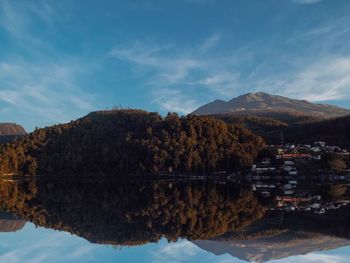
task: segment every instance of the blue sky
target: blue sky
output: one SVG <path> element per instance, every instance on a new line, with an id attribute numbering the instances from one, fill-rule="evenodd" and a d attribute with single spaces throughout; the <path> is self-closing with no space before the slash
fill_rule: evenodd
<path id="1" fill-rule="evenodd" d="M 350 108 L 350 2 L 346 0 L 179 0 L 97 1 L 45 0 L 20 1 L 0 0 L 0 122 L 16 122 L 22 124 L 29 131 L 36 127 L 66 122 L 84 115 L 93 110 L 110 108 L 115 105 L 162 112 L 175 111 L 181 114 L 189 113 L 197 107 L 215 99 L 229 99 L 247 92 L 261 91 L 314 101 L 324 101 Z"/>
<path id="2" fill-rule="evenodd" d="M 56 231 L 40 227 L 36 228 L 33 224 L 27 223 L 24 228 L 16 232 L 0 233 L 0 262 L 13 263 L 71 263 L 75 262 L 86 263 L 114 262 L 147 263 L 161 263 L 165 262 L 172 263 L 189 263 L 193 262 L 214 263 L 242 263 L 246 262 L 227 254 L 220 255 L 216 255 L 201 249 L 189 241 L 185 240 L 180 240 L 175 243 L 169 243 L 164 239 L 156 243 L 150 243 L 142 246 L 126 247 L 115 247 L 104 245 L 98 245 L 92 244 L 85 240 L 69 233 Z M 321 252 L 313 252 L 306 255 L 293 256 L 270 262 L 279 263 L 345 263 L 350 261 L 349 247 L 343 247 L 334 250 Z"/>

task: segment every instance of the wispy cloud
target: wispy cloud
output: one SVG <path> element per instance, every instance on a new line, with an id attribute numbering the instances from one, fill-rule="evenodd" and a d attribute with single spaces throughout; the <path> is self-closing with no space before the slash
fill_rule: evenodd
<path id="1" fill-rule="evenodd" d="M 301 4 L 315 4 L 322 1 L 323 0 L 293 0 L 293 2 Z"/>
<path id="2" fill-rule="evenodd" d="M 153 95 L 154 99 L 153 102 L 159 105 L 165 110 L 169 112 L 177 112 L 182 114 L 186 114 L 193 111 L 198 107 L 201 105 L 195 100 L 196 99 L 190 97 L 181 91 L 180 90 L 172 89 L 161 88 L 159 89 L 153 90 Z"/>
<path id="3" fill-rule="evenodd" d="M 109 53 L 112 57 L 132 63 L 138 66 L 145 66 L 150 70 L 156 70 L 154 78 L 155 83 L 159 83 L 159 79 L 168 83 L 176 83 L 181 80 L 185 79 L 192 70 L 199 69 L 205 67 L 204 62 L 189 55 L 178 56 L 176 53 L 174 56 L 169 56 L 174 50 L 175 46 L 171 44 L 163 45 L 159 45 L 152 43 L 137 41 L 128 47 L 116 47 Z"/>
<path id="4" fill-rule="evenodd" d="M 93 108 L 93 96 L 85 92 L 82 79 L 92 72 L 88 62 L 71 56 L 64 56 L 48 43 L 44 35 L 37 32 L 37 26 L 40 25 L 41 33 L 46 29 L 50 34 L 54 33 L 53 27 L 57 14 L 47 1 L 23 2 L 0 0 L 0 25 L 7 33 L 16 47 L 13 52 L 9 51 L 0 58 L 0 103 L 4 110 L 9 112 L 15 110 L 22 119 L 21 124 L 28 125 L 27 128 L 32 129 L 27 120 L 34 124 L 33 119 L 40 119 L 40 124 L 50 125 L 56 123 L 69 121 L 84 114 Z"/>
<path id="5" fill-rule="evenodd" d="M 0 262 L 15 263 L 40 263 L 49 262 L 53 263 L 66 262 L 76 262 L 89 258 L 89 260 L 93 261 L 95 247 L 87 242 L 76 237 L 72 237 L 69 233 L 48 230 L 41 228 L 37 229 L 31 224 L 27 223 L 26 227 L 18 233 L 6 233 L 7 240 L 11 242 L 4 247 L 2 243 L 0 245 L 4 253 L 1 253 L 0 258 Z M 32 238 L 35 231 L 36 239 L 33 243 Z"/>
<path id="6" fill-rule="evenodd" d="M 189 258 L 193 257 L 200 252 L 200 249 L 197 247 L 192 243 L 186 240 L 182 240 L 175 243 L 170 243 L 163 245 L 153 253 L 153 263 L 158 263 L 163 262 L 174 263 L 189 262 Z"/>
<path id="7" fill-rule="evenodd" d="M 46 2 L 38 1 L 32 2 L 28 1 L 24 2 L 18 2 L 6 0 L 0 0 L 0 27 L 6 30 L 9 35 L 17 45 L 23 48 L 27 48 L 31 47 L 33 51 L 33 46 L 45 49 L 47 48 L 46 40 L 33 33 L 39 25 L 41 30 L 49 29 L 51 31 L 53 30 L 54 18 L 59 17 L 51 6 Z"/>
<path id="8" fill-rule="evenodd" d="M 293 76 L 291 82 L 285 85 L 286 94 L 290 94 L 295 96 L 302 97 L 308 100 L 315 101 L 346 99 L 350 99 L 349 89 L 350 87 L 350 57 L 340 57 L 336 56 L 321 59 L 309 65 Z"/>
<path id="9" fill-rule="evenodd" d="M 12 63 L 0 63 L 0 101 L 4 102 L 6 107 L 12 107 L 18 110 L 44 118 L 48 121 L 58 122 L 69 121 L 71 116 L 79 112 L 84 112 L 92 108 L 91 102 L 92 98 L 85 94 L 78 86 L 75 76 L 79 74 L 79 64 L 75 65 L 70 63 L 64 64 L 48 63 L 40 64 L 40 63 L 33 65 L 23 61 L 12 62 Z"/>
<path id="10" fill-rule="evenodd" d="M 210 36 L 197 46 L 191 49 L 179 49 L 173 44 L 162 45 L 153 43 L 138 41 L 128 47 L 122 46 L 118 46 L 111 50 L 110 55 L 119 60 L 129 63 L 136 68 L 138 72 L 147 72 L 148 78 L 146 82 L 151 89 L 151 93 L 153 96 L 153 101 L 157 104 L 164 110 L 178 111 L 185 114 L 194 110 L 199 104 L 197 100 L 193 94 L 202 90 L 217 93 L 221 96 L 231 96 L 236 89 L 239 76 L 238 72 L 234 68 L 226 69 L 224 65 L 228 63 L 220 59 L 207 56 L 207 52 L 216 47 L 221 38 L 219 34 L 215 34 Z"/>
<path id="11" fill-rule="evenodd" d="M 205 39 L 205 40 L 199 47 L 200 51 L 205 52 L 209 51 L 212 48 L 216 46 L 219 42 L 221 38 L 221 35 L 219 34 L 215 34 Z"/>
<path id="12" fill-rule="evenodd" d="M 290 52 L 282 52 L 274 49 L 275 44 L 252 42 L 242 47 L 231 48 L 227 45 L 222 48 L 222 34 L 218 33 L 208 35 L 206 39 L 191 47 L 178 46 L 173 43 L 162 44 L 155 42 L 137 40 L 132 46 L 124 44 L 116 47 L 111 51 L 110 55 L 123 62 L 127 63 L 138 72 L 145 72 L 144 77 L 153 97 L 152 101 L 165 110 L 171 110 L 186 114 L 192 111 L 196 106 L 215 99 L 228 99 L 246 92 L 262 91 L 314 101 L 343 100 L 350 100 L 350 95 L 348 91 L 350 87 L 350 53 L 346 47 L 350 42 L 350 31 L 347 25 L 350 21 L 349 17 L 340 17 L 330 21 L 325 21 L 297 31 L 280 42 Z"/>

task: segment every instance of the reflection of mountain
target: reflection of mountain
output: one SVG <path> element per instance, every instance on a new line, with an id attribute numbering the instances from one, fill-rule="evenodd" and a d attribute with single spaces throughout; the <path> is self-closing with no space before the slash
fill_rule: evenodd
<path id="1" fill-rule="evenodd" d="M 349 225 L 349 213 L 348 209 L 339 209 L 341 210 L 326 213 L 328 215 L 316 215 L 312 213 L 269 213 L 262 219 L 257 221 L 245 228 L 231 233 L 227 233 L 219 237 L 208 240 L 199 240 L 192 242 L 200 247 L 217 255 L 226 253 L 246 261 L 261 262 L 289 257 L 295 255 L 301 255 L 316 251 L 331 250 L 336 248 L 350 245 L 348 225 Z"/>
<path id="2" fill-rule="evenodd" d="M 250 224 L 264 215 L 264 209 L 249 190 L 240 189 L 234 183 L 218 184 L 207 182 L 167 182 L 151 181 L 143 182 L 138 180 L 128 181 L 78 180 L 80 181 L 60 179 L 62 180 L 38 181 L 25 181 L 12 183 L 6 182 L 0 182 L 0 202 L 4 208 L 39 226 L 70 232 L 96 243 L 107 243 L 117 245 L 137 245 L 157 241 L 163 237 L 173 241 L 179 238 L 198 239 L 206 239 L 239 229 Z"/>
<path id="3" fill-rule="evenodd" d="M 0 232 L 14 232 L 22 229 L 24 226 L 26 222 L 18 217 L 10 213 L 4 212 L 0 212 Z"/>
<path id="4" fill-rule="evenodd" d="M 242 260 L 253 262 L 263 262 L 271 260 L 281 259 L 295 255 L 303 255 L 315 251 L 331 250 L 336 248 L 350 245 L 350 240 L 334 237 L 318 234 L 287 231 L 274 236 L 264 237 L 251 240 L 203 240 L 193 241 L 194 244 L 203 249 L 218 255 L 225 254 L 227 253 Z"/>

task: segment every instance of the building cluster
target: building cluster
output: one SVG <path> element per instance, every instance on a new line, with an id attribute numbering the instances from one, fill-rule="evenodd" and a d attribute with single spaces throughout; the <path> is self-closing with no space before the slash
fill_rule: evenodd
<path id="1" fill-rule="evenodd" d="M 289 212 L 300 211 L 309 211 L 318 214 L 325 214 L 329 210 L 335 210 L 345 206 L 350 206 L 350 200 L 339 200 L 326 202 L 323 200 L 321 195 L 314 195 L 310 194 L 306 197 L 276 196 L 276 206 L 271 208 L 271 210 L 277 210 Z"/>
<path id="2" fill-rule="evenodd" d="M 252 166 L 251 170 L 248 175 L 248 179 L 252 186 L 253 191 L 263 198 L 269 198 L 273 200 L 271 210 L 280 210 L 288 212 L 299 211 L 307 211 L 322 214 L 329 210 L 337 209 L 349 204 L 350 200 L 340 200 L 332 202 L 325 202 L 320 194 L 316 191 L 312 191 L 310 185 L 307 185 L 305 178 L 310 179 L 310 175 L 306 174 L 304 167 L 311 161 L 321 161 L 324 154 L 329 153 L 344 155 L 349 155 L 348 151 L 336 146 L 329 146 L 324 142 L 319 141 L 311 145 L 302 145 L 286 144 L 282 146 L 277 146 L 271 145 L 269 151 L 274 154 L 268 158 L 264 158 Z M 322 181 L 318 179 L 324 177 L 325 181 L 336 182 L 348 183 L 348 176 L 344 174 L 330 174 L 325 171 L 320 170 L 316 173 L 316 184 Z"/>

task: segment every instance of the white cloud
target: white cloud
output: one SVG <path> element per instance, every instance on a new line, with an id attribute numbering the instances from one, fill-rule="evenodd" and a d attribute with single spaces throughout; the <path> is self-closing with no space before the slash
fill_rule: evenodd
<path id="1" fill-rule="evenodd" d="M 36 116 L 43 119 L 48 123 L 65 122 L 71 120 L 71 117 L 84 113 L 93 108 L 92 104 L 93 98 L 84 92 L 79 85 L 75 77 L 80 75 L 80 64 L 75 64 L 72 62 L 66 63 L 39 63 L 34 65 L 24 61 L 13 61 L 10 63 L 0 62 L 0 101 L 5 103 L 5 108 L 14 108 L 22 114 Z"/>
<path id="2" fill-rule="evenodd" d="M 293 0 L 293 2 L 301 4 L 313 4 L 323 1 L 321 0 Z"/>
<path id="3" fill-rule="evenodd" d="M 342 54 L 333 54 L 323 47 L 319 51 L 317 45 L 310 50 L 310 54 L 318 54 L 316 58 L 310 55 L 301 57 L 292 57 L 288 56 L 275 58 L 273 53 L 270 54 L 273 59 L 277 59 L 275 68 L 270 63 L 266 64 L 262 63 L 257 65 L 249 74 L 244 75 L 240 73 L 241 64 L 247 63 L 255 55 L 237 51 L 228 50 L 225 57 L 212 55 L 208 56 L 203 54 L 201 50 L 192 49 L 180 50 L 173 45 L 163 45 L 149 44 L 138 41 L 129 48 L 115 48 L 111 51 L 110 55 L 122 61 L 127 62 L 136 67 L 137 71 L 146 71 L 147 83 L 151 90 L 154 102 L 166 111 L 175 111 L 186 114 L 190 112 L 204 102 L 197 98 L 197 93 L 205 91 L 213 99 L 230 99 L 235 96 L 248 91 L 262 91 L 314 101 L 350 99 L 350 57 Z M 308 35 L 317 35 L 322 34 L 326 31 L 332 31 L 332 35 L 329 41 L 328 46 L 339 37 L 339 32 L 332 27 L 314 30 Z M 219 38 L 211 36 L 201 44 L 207 48 L 214 47 Z M 342 28 L 338 29 L 343 32 Z"/>
<path id="4" fill-rule="evenodd" d="M 194 99 L 184 94 L 181 90 L 171 89 L 161 88 L 163 89 L 155 90 L 153 92 L 154 102 L 159 105 L 165 110 L 169 112 L 177 112 L 183 114 L 187 114 L 193 111 L 198 107 L 201 105 Z"/>
<path id="5" fill-rule="evenodd" d="M 153 253 L 153 263 L 158 263 L 162 262 L 175 263 L 186 262 L 190 261 L 188 259 L 198 254 L 201 250 L 192 243 L 186 240 L 181 240 L 174 243 L 170 243 L 163 245 Z"/>
<path id="6" fill-rule="evenodd" d="M 254 76 L 249 80 L 248 85 L 255 87 L 258 90 L 264 90 L 264 91 L 306 100 L 315 101 L 338 100 L 350 100 L 350 95 L 349 91 L 350 87 L 350 57 L 334 56 L 321 57 L 314 61 L 305 60 L 297 61 L 295 66 L 296 70 L 275 75 L 263 76 L 261 73 Z"/>
<path id="7" fill-rule="evenodd" d="M 35 22 L 39 23 L 40 29 L 43 33 L 47 28 L 52 34 L 54 21 L 52 18 L 59 17 L 48 3 L 39 1 L 31 2 L 30 1 L 20 2 L 5 0 L 0 0 L 0 27 L 4 28 L 13 39 L 15 44 L 25 49 L 31 49 L 33 53 L 33 46 L 44 50 L 49 48 L 46 43 L 46 39 L 40 36 L 32 33 L 36 31 L 38 26 Z"/>
<path id="8" fill-rule="evenodd" d="M 109 54 L 113 57 L 130 64 L 135 67 L 138 72 L 147 72 L 147 85 L 151 87 L 152 101 L 158 105 L 164 110 L 169 111 L 175 111 L 186 114 L 194 110 L 199 104 L 193 95 L 199 90 L 206 90 L 212 92 L 217 93 L 221 96 L 231 96 L 237 87 L 239 75 L 235 69 L 226 70 L 225 66 L 225 62 L 221 59 L 216 60 L 203 54 L 209 50 L 215 48 L 220 39 L 220 34 L 214 34 L 192 49 L 178 50 L 174 44 L 161 45 L 147 42 L 137 41 L 133 44 L 126 47 L 115 47 Z"/>
<path id="9" fill-rule="evenodd" d="M 59 122 L 65 122 L 81 116 L 93 108 L 94 97 L 83 91 L 82 79 L 92 73 L 93 69 L 89 67 L 90 63 L 73 57 L 63 56 L 50 45 L 43 32 L 48 31 L 54 35 L 53 26 L 57 17 L 56 11 L 46 2 L 39 1 L 33 2 L 20 2 L 5 0 L 0 0 L 0 27 L 4 28 L 12 39 L 13 47 L 13 53 L 10 48 L 0 59 L 0 102 L 4 111 L 10 112 L 15 109 L 21 119 L 21 124 L 28 125 L 26 128 L 32 129 L 33 123 L 49 125 Z M 36 23 L 40 23 L 40 33 L 36 27 Z"/>
<path id="10" fill-rule="evenodd" d="M 206 52 L 216 46 L 219 42 L 221 38 L 220 34 L 214 34 L 205 40 L 199 47 L 200 51 L 205 52 Z"/>
<path id="11" fill-rule="evenodd" d="M 234 72 L 222 71 L 224 72 L 211 73 L 212 75 L 207 76 L 204 78 L 197 81 L 193 82 L 194 85 L 201 85 L 205 86 L 214 91 L 220 95 L 222 95 L 226 97 L 228 97 L 232 96 L 233 92 L 239 88 L 241 87 L 240 79 L 240 75 L 238 72 L 232 71 Z"/>
<path id="12" fill-rule="evenodd" d="M 139 66 L 144 66 L 151 70 L 157 70 L 156 74 L 154 78 L 154 82 L 157 83 L 164 81 L 168 83 L 175 83 L 187 77 L 190 71 L 204 67 L 203 62 L 188 55 L 180 56 L 176 56 L 168 57 L 174 50 L 174 45 L 160 45 L 144 42 L 137 41 L 130 47 L 125 48 L 123 47 L 116 47 L 109 53 L 112 57 L 132 63 Z"/>
<path id="13" fill-rule="evenodd" d="M 18 233 L 7 233 L 5 234 L 9 243 L 5 247 L 1 244 L 2 253 L 0 255 L 0 262 L 15 263 L 43 263 L 48 262 L 52 263 L 67 262 L 78 262 L 87 258 L 88 258 L 92 261 L 96 247 L 95 245 L 90 244 L 86 241 L 76 237 L 74 238 L 71 234 L 42 228 L 37 229 L 31 224 L 27 223 L 24 229 L 23 229 Z M 36 238 L 34 242 L 32 238 L 35 233 Z"/>

